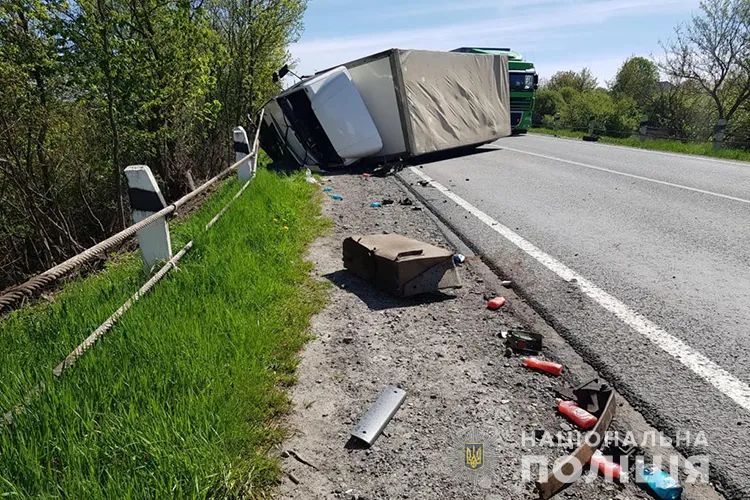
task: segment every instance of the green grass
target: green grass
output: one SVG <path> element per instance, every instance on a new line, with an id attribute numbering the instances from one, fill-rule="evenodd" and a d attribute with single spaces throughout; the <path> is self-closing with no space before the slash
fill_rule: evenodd
<path id="1" fill-rule="evenodd" d="M 700 143 L 685 143 L 676 140 L 654 139 L 643 141 L 637 138 L 617 138 L 604 136 L 600 136 L 599 142 L 643 149 L 713 157 L 733 160 L 750 161 L 750 152 L 738 149 L 725 148 L 718 150 L 714 150 L 712 144 L 708 142 Z M 575 138 L 579 139 L 587 134 L 584 132 L 567 130 L 561 129 L 556 131 L 552 129 L 542 128 L 534 128 L 529 130 L 530 133 L 534 133 L 550 135 L 557 135 L 562 137 Z"/>
<path id="2" fill-rule="evenodd" d="M 56 297 L 55 303 L 44 303 L 14 312 L 0 322 L 0 412 L 16 404 L 40 381 L 50 387 L 30 403 L 12 426 L 0 430 L 0 494 L 11 497 L 73 498 L 264 497 L 279 475 L 278 464 L 266 452 L 284 436 L 278 418 L 290 405 L 283 389 L 293 381 L 298 351 L 305 342 L 309 317 L 322 307 L 326 291 L 309 277 L 310 264 L 303 260 L 308 244 L 324 230 L 317 190 L 298 177 L 284 177 L 261 169 L 254 183 L 207 234 L 201 228 L 240 186 L 235 180 L 227 182 L 199 210 L 172 230 L 176 246 L 195 235 L 195 247 L 174 270 L 140 302 L 58 382 L 52 381 L 51 368 L 141 285 L 145 277 L 137 254 L 123 256 L 96 275 L 70 283 Z"/>

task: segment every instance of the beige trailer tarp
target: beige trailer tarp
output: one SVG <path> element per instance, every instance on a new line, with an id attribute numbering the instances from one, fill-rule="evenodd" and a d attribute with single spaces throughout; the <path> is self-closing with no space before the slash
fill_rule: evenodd
<path id="1" fill-rule="evenodd" d="M 395 66 L 400 69 L 404 103 L 407 108 L 405 115 L 410 154 L 417 155 L 488 142 L 510 135 L 509 80 L 507 57 L 499 55 L 469 54 L 415 50 L 395 50 L 399 62 Z"/>

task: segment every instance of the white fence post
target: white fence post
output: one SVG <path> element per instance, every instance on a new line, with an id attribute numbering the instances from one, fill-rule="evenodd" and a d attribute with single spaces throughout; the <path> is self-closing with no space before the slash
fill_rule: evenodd
<path id="1" fill-rule="evenodd" d="M 235 161 L 239 161 L 249 155 L 252 150 L 247 134 L 244 128 L 239 126 L 233 129 L 233 133 L 235 156 Z M 241 181 L 246 181 L 254 177 L 253 165 L 252 158 L 248 158 L 248 160 L 242 163 L 238 168 L 238 179 Z"/>
<path id="2" fill-rule="evenodd" d="M 128 191 L 134 224 L 166 207 L 166 203 L 150 169 L 144 165 L 134 165 L 126 168 L 124 172 L 127 178 L 129 187 Z M 137 231 L 137 237 L 142 254 L 145 268 L 149 272 L 155 263 L 172 259 L 172 251 L 168 225 L 165 216 Z"/>

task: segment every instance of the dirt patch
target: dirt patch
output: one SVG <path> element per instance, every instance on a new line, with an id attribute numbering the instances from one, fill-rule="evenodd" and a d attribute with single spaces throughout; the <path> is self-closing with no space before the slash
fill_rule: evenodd
<path id="1" fill-rule="evenodd" d="M 284 445 L 283 462 L 284 476 L 277 494 L 287 498 L 476 498 L 513 499 L 536 498 L 531 483 L 522 478 L 522 456 L 534 454 L 552 461 L 572 450 L 572 446 L 544 446 L 533 439 L 544 430 L 552 435 L 572 429 L 555 410 L 553 388 L 576 383 L 571 374 L 556 378 L 521 368 L 519 357 L 506 357 L 500 331 L 529 323 L 514 312 L 527 306 L 473 255 L 459 269 L 464 286 L 454 293 L 407 299 L 393 298 L 343 270 L 341 251 L 342 240 L 349 235 L 378 232 L 395 232 L 446 248 L 455 248 L 427 210 L 393 178 L 368 178 L 345 175 L 329 177 L 323 185 L 344 197 L 340 202 L 326 197 L 324 213 L 334 221 L 334 231 L 311 246 L 310 253 L 318 278 L 333 283 L 329 306 L 312 320 L 313 339 L 302 354 L 298 382 L 293 391 L 294 410 L 287 422 L 294 433 Z M 350 431 L 386 385 L 397 385 L 407 392 L 406 401 L 371 449 L 347 448 Z M 599 478 L 588 484 L 582 480 L 567 489 L 560 498 L 649 498 L 634 485 L 615 485 Z M 464 442 L 478 441 L 484 445 L 485 465 L 474 472 L 464 465 Z M 498 311 L 486 310 L 484 296 L 493 291 L 508 298 L 510 304 Z M 370 202 L 392 199 L 396 203 L 371 209 Z M 398 201 L 408 198 L 415 204 L 402 206 Z M 556 352 L 545 352 L 545 358 L 556 359 Z"/>

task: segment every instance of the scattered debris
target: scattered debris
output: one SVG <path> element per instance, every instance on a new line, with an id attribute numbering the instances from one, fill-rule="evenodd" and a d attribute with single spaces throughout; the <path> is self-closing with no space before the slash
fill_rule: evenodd
<path id="1" fill-rule="evenodd" d="M 567 401 L 559 399 L 557 400 L 558 410 L 561 413 L 583 430 L 588 430 L 594 427 L 599 419 L 584 409 L 580 407 L 573 401 Z"/>
<path id="2" fill-rule="evenodd" d="M 386 205 L 390 205 L 394 204 L 394 201 L 391 199 L 384 199 L 380 202 L 385 206 Z"/>
<path id="3" fill-rule="evenodd" d="M 683 489 L 675 479 L 669 474 L 659 469 L 652 467 L 646 467 L 639 475 L 639 479 L 648 486 L 658 499 L 663 500 L 676 500 L 680 499 Z"/>
<path id="4" fill-rule="evenodd" d="M 562 374 L 564 367 L 560 364 L 531 357 L 523 358 L 522 361 L 523 366 L 532 369 L 545 372 L 552 375 L 559 376 Z"/>
<path id="5" fill-rule="evenodd" d="M 487 308 L 491 310 L 496 310 L 502 307 L 506 304 L 507 300 L 503 297 L 502 296 L 498 296 L 498 297 L 491 298 L 491 299 L 487 301 Z"/>
<path id="6" fill-rule="evenodd" d="M 323 188 L 323 192 L 333 192 L 333 188 L 329 186 Z"/>
<path id="7" fill-rule="evenodd" d="M 375 402 L 368 411 L 362 418 L 350 435 L 356 438 L 371 446 L 382 432 L 401 405 L 406 396 L 406 392 L 398 387 L 392 386 L 387 386 L 380 394 Z"/>
<path id="8" fill-rule="evenodd" d="M 307 183 L 314 184 L 318 184 L 318 182 L 313 176 L 311 171 L 308 167 L 305 172 L 305 179 Z"/>
<path id="9" fill-rule="evenodd" d="M 450 288 L 461 288 L 461 283 L 452 260 L 452 252 L 414 239 L 391 233 L 348 237 L 343 244 L 343 258 L 345 267 L 354 274 L 374 284 L 378 288 L 399 296 L 405 297 Z"/>
<path id="10" fill-rule="evenodd" d="M 501 280 L 501 285 L 506 288 L 510 288 L 511 287 L 513 282 L 509 280 L 503 280 L 502 282 Z"/>
<path id="11" fill-rule="evenodd" d="M 290 480 L 291 481 L 296 485 L 300 484 L 300 481 L 290 472 L 285 472 L 285 473 Z"/>
<path id="12" fill-rule="evenodd" d="M 370 173 L 364 172 L 366 173 L 362 173 L 361 176 L 366 179 L 367 179 L 372 176 L 371 175 Z"/>
<path id="13" fill-rule="evenodd" d="M 605 439 L 605 434 L 615 414 L 616 407 L 614 393 L 610 391 L 607 401 L 599 413 L 594 415 L 599 419 L 594 427 L 586 436 L 583 443 L 572 453 L 556 464 L 551 472 L 537 482 L 537 488 L 540 500 L 549 499 L 570 483 L 560 478 L 569 478 L 570 482 L 581 476 L 575 472 L 584 464 L 589 462 L 597 448 Z"/>
<path id="14" fill-rule="evenodd" d="M 373 202 L 371 202 L 370 205 L 371 208 L 381 208 L 382 206 L 381 202 L 375 201 Z"/>
<path id="15" fill-rule="evenodd" d="M 319 468 L 299 455 L 299 453 L 292 449 L 289 449 L 282 453 L 282 456 L 290 456 L 299 462 L 316 470 L 320 470 Z"/>
<path id="16" fill-rule="evenodd" d="M 413 205 L 413 201 L 409 198 L 404 198 L 399 201 L 399 204 L 405 206 L 411 206 Z"/>
<path id="17" fill-rule="evenodd" d="M 417 182 L 420 186 L 425 187 L 431 186 L 429 182 L 424 180 L 421 180 Z"/>
<path id="18" fill-rule="evenodd" d="M 506 344 L 509 348 L 516 352 L 520 352 L 534 354 L 539 353 L 542 349 L 542 336 L 539 334 L 522 330 L 511 329 L 505 332 L 505 334 Z"/>
<path id="19" fill-rule="evenodd" d="M 599 450 L 595 450 L 590 460 L 591 467 L 596 470 L 606 478 L 609 479 L 619 480 L 622 475 L 622 469 L 621 465 L 613 461 Z"/>
<path id="20" fill-rule="evenodd" d="M 459 253 L 460 254 L 454 254 L 453 257 L 453 261 L 455 265 L 461 264 L 465 262 L 466 258 L 464 255 Z"/>
<path id="21" fill-rule="evenodd" d="M 343 200 L 343 196 L 339 194 L 333 194 L 329 196 L 335 201 L 341 201 Z"/>

